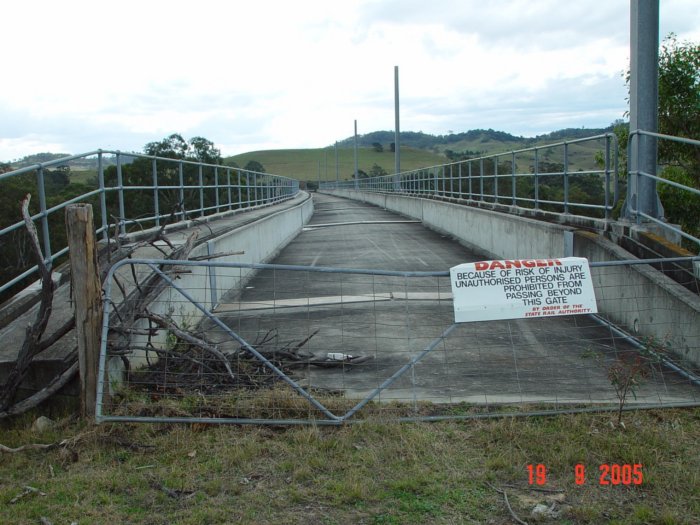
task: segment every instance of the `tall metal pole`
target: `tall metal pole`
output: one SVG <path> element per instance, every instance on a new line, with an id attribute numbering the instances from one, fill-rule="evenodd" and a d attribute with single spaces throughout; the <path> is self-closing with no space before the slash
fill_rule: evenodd
<path id="1" fill-rule="evenodd" d="M 398 66 L 394 66 L 394 84 L 395 106 L 395 169 L 394 186 L 397 191 L 399 186 L 400 160 L 400 127 L 399 104 L 399 71 Z"/>
<path id="2" fill-rule="evenodd" d="M 358 172 L 358 154 L 357 131 L 357 119 L 354 122 L 354 181 L 355 189 L 357 190 L 359 189 Z"/>
<path id="3" fill-rule="evenodd" d="M 659 0 L 631 0 L 631 28 L 630 99 L 630 134 L 640 130 L 651 132 L 658 132 L 658 59 L 659 37 Z M 637 223 L 643 222 L 639 212 L 655 218 L 663 217 L 663 209 L 660 203 L 656 189 L 656 181 L 638 173 L 656 175 L 657 152 L 657 140 L 653 137 L 637 135 L 632 138 L 628 155 L 628 167 L 629 171 L 625 218 L 630 219 L 636 218 Z"/>

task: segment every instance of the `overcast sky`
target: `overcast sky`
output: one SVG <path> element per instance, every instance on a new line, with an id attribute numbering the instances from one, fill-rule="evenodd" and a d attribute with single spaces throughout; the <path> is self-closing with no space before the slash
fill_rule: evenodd
<path id="1" fill-rule="evenodd" d="M 401 93 L 401 129 L 441 134 L 486 127 L 528 137 L 566 127 L 603 127 L 624 115 L 626 91 L 622 75 L 629 61 L 629 0 L 410 0 L 180 1 L 21 0 L 2 3 L 0 102 L 0 160 L 11 160 L 42 151 L 79 153 L 99 148 L 141 152 L 144 144 L 177 132 L 187 138 L 201 135 L 213 141 L 225 156 L 259 149 L 321 147 L 352 135 L 355 118 L 359 133 L 394 129 L 394 66 L 399 65 Z M 661 38 L 673 30 L 681 40 L 700 41 L 700 7 L 697 0 L 661 0 Z"/>

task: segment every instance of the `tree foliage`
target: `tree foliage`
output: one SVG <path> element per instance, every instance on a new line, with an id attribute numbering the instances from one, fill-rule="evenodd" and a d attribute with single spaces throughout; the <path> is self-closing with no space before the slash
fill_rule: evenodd
<path id="1" fill-rule="evenodd" d="M 661 47 L 659 58 L 659 132 L 665 134 L 697 139 L 700 137 L 700 44 L 689 42 L 678 43 L 675 35 L 671 34 L 664 41 Z M 696 187 L 700 188 L 700 148 L 661 140 L 659 147 L 660 162 L 678 165 L 686 169 Z"/>
<path id="2" fill-rule="evenodd" d="M 175 133 L 159 141 L 147 143 L 144 148 L 144 154 L 167 158 L 189 160 L 211 164 L 221 164 L 222 159 L 220 150 L 216 148 L 213 142 L 205 138 L 197 136 L 187 141 L 179 134 Z"/>
<path id="3" fill-rule="evenodd" d="M 375 163 L 371 168 L 369 172 L 369 176 L 372 177 L 378 177 L 387 175 L 387 171 L 382 167 L 379 165 Z"/>
<path id="4" fill-rule="evenodd" d="M 265 173 L 265 169 L 263 165 L 259 161 L 255 160 L 251 160 L 246 163 L 246 164 L 243 169 L 249 171 L 261 173 Z"/>

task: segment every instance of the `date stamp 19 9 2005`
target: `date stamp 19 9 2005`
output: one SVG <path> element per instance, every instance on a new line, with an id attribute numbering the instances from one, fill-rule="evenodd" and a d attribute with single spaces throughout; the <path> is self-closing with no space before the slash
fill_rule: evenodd
<path id="1" fill-rule="evenodd" d="M 599 485 L 641 485 L 643 482 L 643 477 L 642 464 L 638 463 L 632 464 L 602 464 L 598 466 L 597 478 Z M 547 469 L 545 464 L 527 464 L 528 482 L 531 485 L 545 485 L 547 482 Z M 577 485 L 584 485 L 586 482 L 586 467 L 582 464 L 576 464 L 574 468 L 574 480 Z"/>

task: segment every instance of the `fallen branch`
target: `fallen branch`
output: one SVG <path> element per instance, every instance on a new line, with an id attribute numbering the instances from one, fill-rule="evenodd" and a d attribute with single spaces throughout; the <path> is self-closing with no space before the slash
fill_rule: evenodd
<path id="1" fill-rule="evenodd" d="M 509 503 L 506 491 L 493 486 L 489 483 L 486 484 L 488 485 L 498 493 L 503 495 L 506 506 L 510 514 L 514 521 L 520 525 L 528 525 L 528 523 L 521 520 L 519 518 L 515 513 Z"/>
<path id="2" fill-rule="evenodd" d="M 51 443 L 49 444 L 31 444 L 23 445 L 19 447 L 13 448 L 0 444 L 0 451 L 7 453 L 15 453 L 22 452 L 26 450 L 45 450 L 57 447 L 59 443 Z"/>
<path id="3" fill-rule="evenodd" d="M 226 252 L 219 252 L 214 254 L 208 255 L 204 255 L 192 257 L 188 260 L 197 261 L 203 261 L 223 257 L 235 255 L 241 255 L 245 254 L 245 251 L 230 251 Z"/>
<path id="4" fill-rule="evenodd" d="M 0 411 L 0 419 L 10 416 L 20 415 L 37 406 L 57 392 L 67 384 L 78 373 L 79 365 L 76 359 L 71 366 L 60 375 L 54 378 L 46 387 L 27 398 L 13 405 L 4 411 Z"/>
<path id="5" fill-rule="evenodd" d="M 179 339 L 180 339 L 218 357 L 223 363 L 230 377 L 235 380 L 236 377 L 231 368 L 227 357 L 217 348 L 213 345 L 181 329 L 171 320 L 157 314 L 151 313 L 146 310 L 144 317 L 151 320 L 160 327 L 168 330 Z"/>
<path id="6" fill-rule="evenodd" d="M 196 494 L 196 491 L 190 491 L 171 489 L 157 482 L 152 483 L 153 488 L 163 491 L 165 494 L 174 499 L 182 499 L 180 498 L 188 499 L 192 497 Z"/>
<path id="7" fill-rule="evenodd" d="M 52 279 L 50 270 L 46 264 L 41 250 L 37 231 L 28 209 L 31 195 L 27 194 L 23 200 L 21 208 L 24 221 L 31 241 L 30 243 L 39 271 L 41 279 L 41 296 L 40 305 L 34 323 L 27 327 L 24 341 L 20 349 L 14 366 L 8 375 L 6 382 L 0 391 L 0 414 L 5 413 L 12 404 L 18 388 L 26 376 L 30 364 L 35 355 L 42 350 L 40 340 L 45 330 L 52 312 L 53 293 L 55 285 Z"/>
<path id="8" fill-rule="evenodd" d="M 42 496 L 46 496 L 47 494 L 34 487 L 29 486 L 25 486 L 24 491 L 16 496 L 10 500 L 9 504 L 14 504 L 21 499 L 26 496 L 30 494 L 38 494 Z"/>

